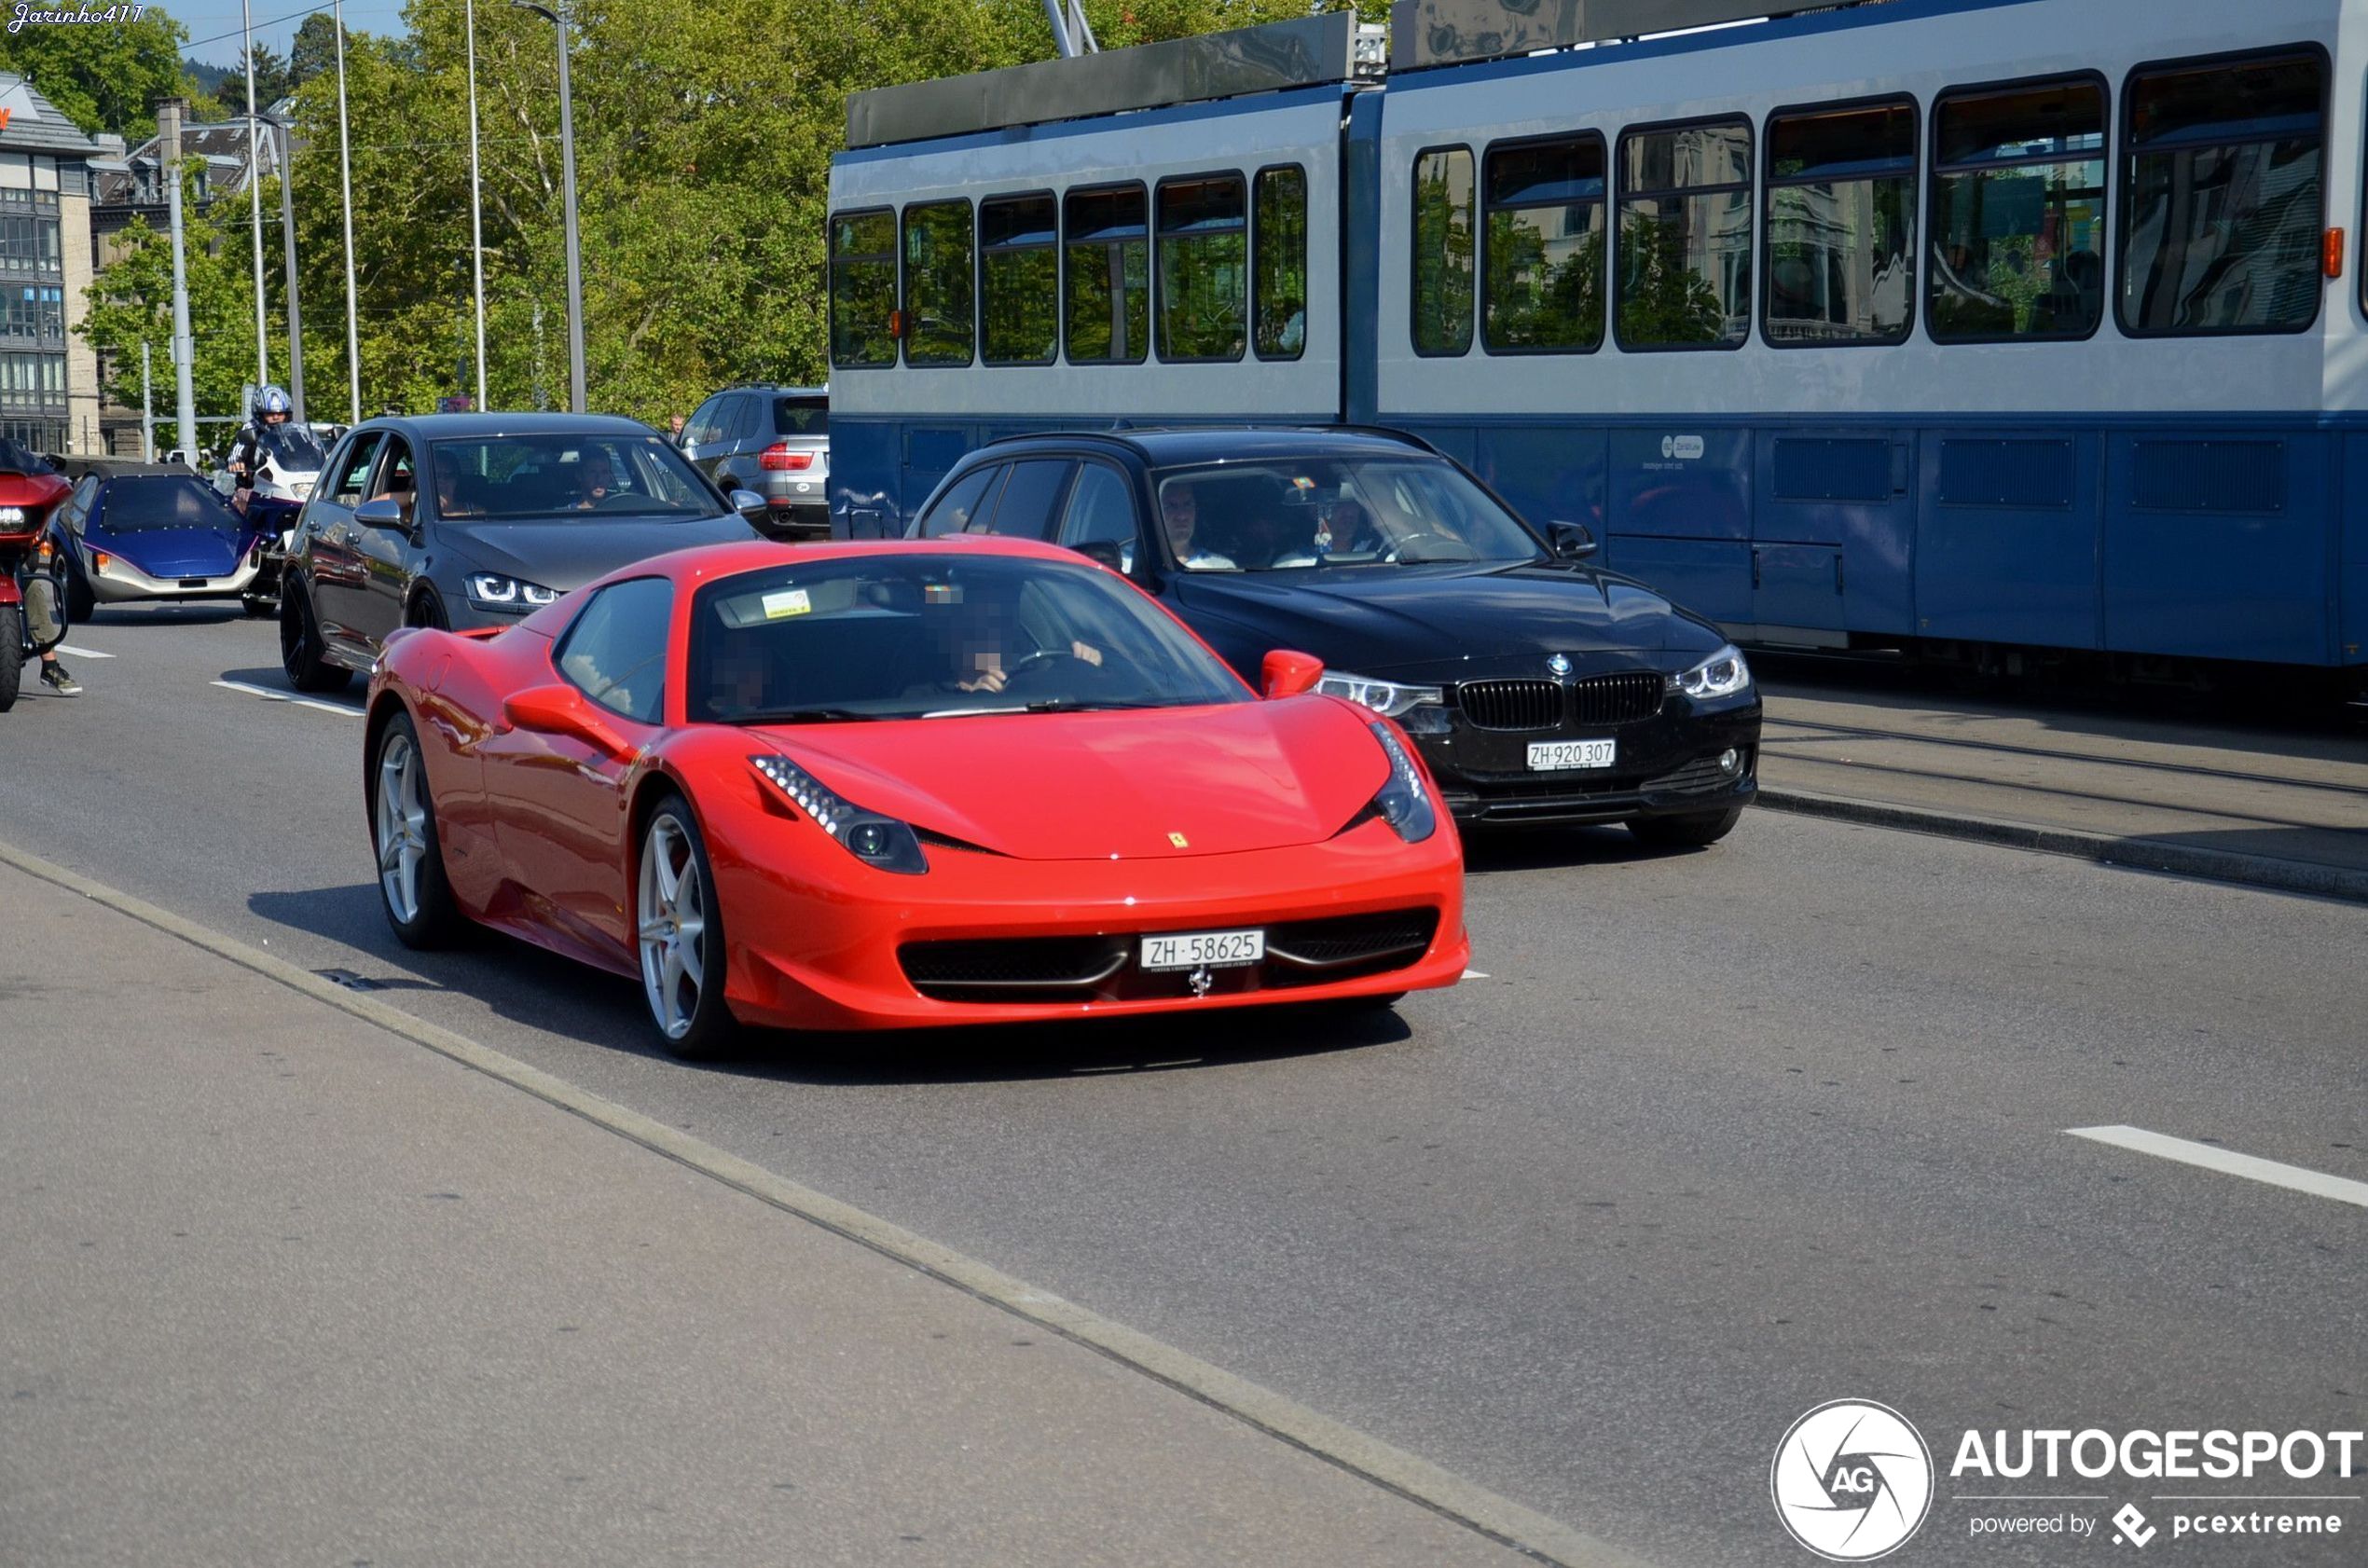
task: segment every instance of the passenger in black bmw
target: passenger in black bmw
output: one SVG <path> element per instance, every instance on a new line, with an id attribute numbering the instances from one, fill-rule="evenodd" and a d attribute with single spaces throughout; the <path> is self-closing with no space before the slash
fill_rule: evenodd
<path id="1" fill-rule="evenodd" d="M 1025 436 L 992 443 L 958 461 L 912 524 L 916 534 L 946 531 L 933 512 L 978 489 L 982 473 L 1017 463 L 1067 465 L 1046 505 L 998 510 L 994 530 L 1086 545 L 1172 608 L 1250 681 L 1273 648 L 1304 649 L 1326 661 L 1323 687 L 1397 719 L 1416 740 L 1455 817 L 1468 826 L 1620 822 L 1653 844 L 1706 846 L 1728 833 L 1754 795 L 1762 706 L 1746 661 L 1715 626 L 1638 583 L 1595 565 L 1593 538 L 1575 523 L 1531 528 L 1470 473 L 1413 437 L 1368 430 L 1257 427 Z M 1133 498 L 1133 549 L 1109 549 L 1112 490 Z"/>

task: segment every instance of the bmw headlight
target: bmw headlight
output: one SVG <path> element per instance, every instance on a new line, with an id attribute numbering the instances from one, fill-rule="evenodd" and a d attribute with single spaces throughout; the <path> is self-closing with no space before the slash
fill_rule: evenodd
<path id="1" fill-rule="evenodd" d="M 929 869 L 916 834 L 909 824 L 858 806 L 833 792 L 799 766 L 776 754 L 750 756 L 750 764 L 778 791 L 859 860 L 882 870 L 903 874 L 922 874 Z"/>
<path id="2" fill-rule="evenodd" d="M 558 597 L 557 591 L 540 585 L 492 572 L 470 573 L 465 580 L 466 592 L 472 602 L 482 608 L 514 612 L 548 605 Z"/>
<path id="3" fill-rule="evenodd" d="M 1385 717 L 1399 718 L 1421 706 L 1441 707 L 1444 698 L 1440 687 L 1404 684 L 1327 669 L 1317 682 L 1316 691 L 1356 702 Z"/>
<path id="4" fill-rule="evenodd" d="M 1753 679 L 1746 660 L 1740 651 L 1730 643 L 1705 661 L 1681 674 L 1670 677 L 1670 687 L 1698 700 L 1724 697 L 1747 691 L 1751 687 Z"/>
<path id="5" fill-rule="evenodd" d="M 1372 801 L 1371 806 L 1407 843 L 1419 843 L 1430 837 L 1437 829 L 1437 811 L 1422 771 L 1390 725 L 1375 722 L 1370 727 L 1390 763 L 1391 777 Z"/>

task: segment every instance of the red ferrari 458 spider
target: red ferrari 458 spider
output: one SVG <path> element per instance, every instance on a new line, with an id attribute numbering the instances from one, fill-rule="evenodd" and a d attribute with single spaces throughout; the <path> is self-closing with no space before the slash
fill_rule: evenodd
<path id="1" fill-rule="evenodd" d="M 1288 1001 L 1384 1007 L 1410 989 L 1452 985 L 1466 968 L 1459 842 L 1413 750 L 1386 719 L 1310 689 L 1321 670 L 1310 656 L 1273 654 L 1262 701 L 1178 621 L 1119 577 L 1067 551 L 1032 542 L 960 538 L 796 547 L 751 543 L 681 552 L 613 573 L 493 633 L 396 632 L 369 687 L 365 791 L 386 915 L 406 943 L 431 945 L 473 920 L 641 981 L 653 1020 L 677 1053 L 713 1050 L 737 1022 L 790 1028 L 848 1029 L 1134 1014 Z"/>

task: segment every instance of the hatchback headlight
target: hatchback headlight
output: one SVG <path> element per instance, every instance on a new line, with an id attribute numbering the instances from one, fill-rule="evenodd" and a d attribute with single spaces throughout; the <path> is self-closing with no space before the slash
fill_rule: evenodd
<path id="1" fill-rule="evenodd" d="M 879 869 L 903 874 L 922 874 L 929 869 L 916 834 L 909 824 L 855 805 L 823 785 L 805 770 L 777 754 L 751 755 L 750 763 L 776 790 L 858 859 Z"/>
<path id="2" fill-rule="evenodd" d="M 1371 802 L 1371 807 L 1408 843 L 1421 843 L 1433 835 L 1437 826 L 1437 811 L 1422 771 L 1391 727 L 1384 722 L 1370 725 L 1391 764 L 1391 777 Z"/>
<path id="3" fill-rule="evenodd" d="M 1443 695 L 1440 687 L 1404 684 L 1327 669 L 1318 681 L 1316 691 L 1348 699 L 1386 717 L 1398 719 L 1419 706 L 1442 706 Z"/>
<path id="4" fill-rule="evenodd" d="M 1698 700 L 1723 697 L 1747 691 L 1754 681 L 1747 662 L 1740 650 L 1730 644 L 1724 647 L 1705 661 L 1681 674 L 1670 677 L 1670 687 Z"/>
<path id="5" fill-rule="evenodd" d="M 480 607 L 498 610 L 514 610 L 544 606 L 554 602 L 558 596 L 557 591 L 544 585 L 497 573 L 471 573 L 464 581 L 468 598 Z"/>

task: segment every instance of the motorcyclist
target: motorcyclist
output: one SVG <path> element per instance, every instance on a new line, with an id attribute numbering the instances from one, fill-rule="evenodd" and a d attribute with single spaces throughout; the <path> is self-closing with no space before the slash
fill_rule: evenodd
<path id="1" fill-rule="evenodd" d="M 235 484 L 234 504 L 243 514 L 262 462 L 260 450 L 263 429 L 286 424 L 293 416 L 293 405 L 285 391 L 275 384 L 263 387 L 255 396 L 249 423 L 241 427 L 233 443 L 228 468 Z"/>

